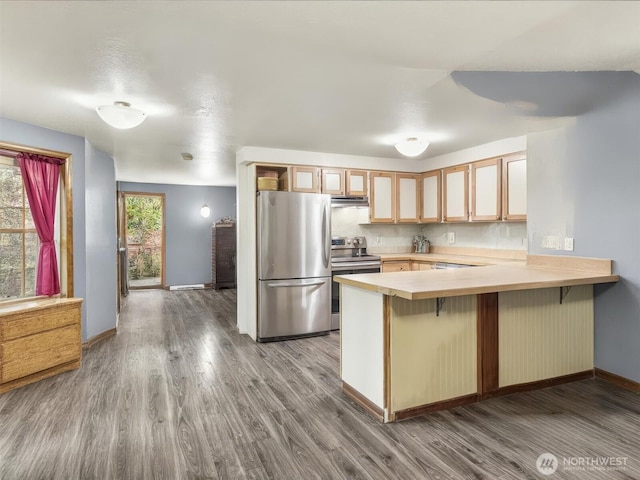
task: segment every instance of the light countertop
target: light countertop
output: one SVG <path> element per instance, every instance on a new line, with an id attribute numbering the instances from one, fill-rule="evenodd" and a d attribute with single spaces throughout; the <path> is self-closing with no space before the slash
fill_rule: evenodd
<path id="1" fill-rule="evenodd" d="M 40 297 L 32 300 L 7 302 L 4 304 L 0 304 L 0 316 L 9 315 L 17 313 L 25 313 L 49 308 L 55 306 L 66 305 L 76 303 L 81 303 L 83 299 L 81 298 L 45 297 Z"/>
<path id="2" fill-rule="evenodd" d="M 336 282 L 392 296 L 396 296 L 410 300 L 478 294 L 509 291 L 617 282 L 620 276 L 604 272 L 577 270 L 526 265 L 521 261 L 517 264 L 505 264 L 453 269 L 347 275 L 333 277 Z M 409 254 L 430 256 L 432 254 Z"/>

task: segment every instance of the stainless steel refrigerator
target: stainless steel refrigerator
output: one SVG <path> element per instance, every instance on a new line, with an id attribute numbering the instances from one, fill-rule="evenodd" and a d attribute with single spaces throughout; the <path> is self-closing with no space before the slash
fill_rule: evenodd
<path id="1" fill-rule="evenodd" d="M 274 191 L 260 191 L 257 198 L 258 292 L 258 341 L 269 341 L 328 333 L 331 327 L 331 195 Z"/>

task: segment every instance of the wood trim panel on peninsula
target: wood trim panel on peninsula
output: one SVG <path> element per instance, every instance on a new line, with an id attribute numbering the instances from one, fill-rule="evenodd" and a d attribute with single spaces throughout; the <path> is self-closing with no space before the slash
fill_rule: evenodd
<path id="1" fill-rule="evenodd" d="M 478 360 L 478 391 L 481 395 L 487 392 L 493 391 L 499 389 L 499 344 L 498 340 L 499 336 L 498 307 L 498 293 L 490 293 L 477 296 Z"/>

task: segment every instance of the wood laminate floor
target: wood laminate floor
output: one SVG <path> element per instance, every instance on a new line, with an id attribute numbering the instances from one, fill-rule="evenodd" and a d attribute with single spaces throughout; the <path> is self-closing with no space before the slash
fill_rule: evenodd
<path id="1" fill-rule="evenodd" d="M 495 399 L 394 424 L 381 425 L 342 394 L 339 378 L 339 335 L 260 345 L 235 332 L 235 290 L 161 291 L 132 291 L 121 313 L 119 334 L 95 345 L 85 353 L 82 368 L 0 396 L 0 480 L 73 479 L 402 479 L 503 479 L 570 478 L 589 479 L 640 478 L 640 396 L 596 379 Z M 623 457 L 615 470 L 592 469 L 576 464 L 571 471 L 562 462 L 587 463 L 603 457 Z M 545 451 L 554 454 L 561 464 L 553 475 L 542 476 L 536 468 L 536 458 Z"/>

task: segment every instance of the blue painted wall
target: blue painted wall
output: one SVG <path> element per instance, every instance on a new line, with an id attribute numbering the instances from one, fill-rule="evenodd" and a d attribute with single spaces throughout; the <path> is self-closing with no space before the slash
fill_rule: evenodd
<path id="1" fill-rule="evenodd" d="M 166 265 L 165 280 L 166 286 L 211 283 L 211 224 L 223 216 L 236 216 L 236 187 L 215 187 L 119 182 L 119 191 L 158 193 L 165 193 L 165 227 L 166 243 L 165 261 Z M 200 217 L 200 207 L 206 203 L 212 211 L 209 218 Z"/>
<path id="2" fill-rule="evenodd" d="M 116 259 L 117 245 L 116 212 L 116 187 L 114 162 L 110 156 L 95 149 L 87 140 L 85 144 L 86 178 L 85 186 L 86 226 L 86 260 L 87 270 L 86 277 L 87 305 L 87 318 L 91 319 L 86 328 L 86 337 L 90 338 L 110 329 L 114 328 L 117 314 L 117 276 Z"/>
<path id="3" fill-rule="evenodd" d="M 72 154 L 73 184 L 74 278 L 74 296 L 84 299 L 82 310 L 82 332 L 83 340 L 116 326 L 116 294 L 107 293 L 115 290 L 116 267 L 113 240 L 115 233 L 115 222 L 109 212 L 114 212 L 115 194 L 114 162 L 110 156 L 96 150 L 87 143 L 84 138 L 0 117 L 0 140 L 11 143 L 64 152 Z M 103 244 L 102 234 L 111 231 L 111 239 Z"/>
<path id="4" fill-rule="evenodd" d="M 535 254 L 556 254 L 614 259 L 614 272 L 622 276 L 620 283 L 595 287 L 595 364 L 597 368 L 640 382 L 640 82 L 640 75 L 630 72 L 610 73 L 599 84 L 603 94 L 596 98 L 608 100 L 577 117 L 566 127 L 528 135 L 528 220 L 529 252 Z M 575 252 L 555 251 L 541 248 L 541 238 L 546 235 L 574 237 Z"/>

